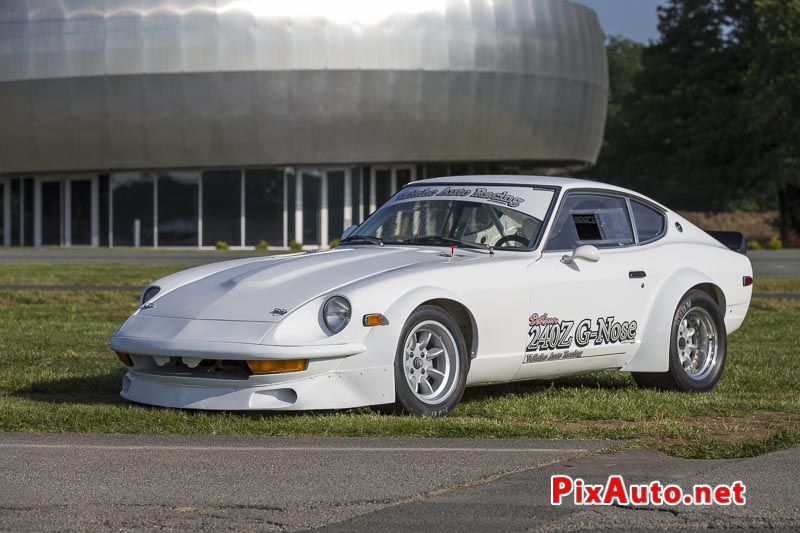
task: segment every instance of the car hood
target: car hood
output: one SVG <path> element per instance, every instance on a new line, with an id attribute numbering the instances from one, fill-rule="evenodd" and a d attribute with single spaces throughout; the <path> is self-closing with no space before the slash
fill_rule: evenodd
<path id="1" fill-rule="evenodd" d="M 274 256 L 229 266 L 221 265 L 222 269 L 198 279 L 164 292 L 152 301 L 152 308 L 143 308 L 139 312 L 143 316 L 178 318 L 201 320 L 225 320 L 255 322 L 278 322 L 283 315 L 273 311 L 280 309 L 289 312 L 317 297 L 354 282 L 389 271 L 406 268 L 423 263 L 476 260 L 486 253 L 459 253 L 457 257 L 452 258 L 440 248 L 354 246 L 350 248 L 339 248 L 330 251 L 282 257 Z"/>

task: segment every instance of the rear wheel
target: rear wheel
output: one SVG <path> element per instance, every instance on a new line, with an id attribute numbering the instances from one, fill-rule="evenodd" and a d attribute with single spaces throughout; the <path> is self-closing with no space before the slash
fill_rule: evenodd
<path id="1" fill-rule="evenodd" d="M 467 351 L 462 333 L 454 319 L 441 308 L 433 306 L 421 306 L 412 313 L 405 325 L 398 344 L 395 362 L 396 407 L 405 412 L 416 416 L 437 417 L 447 415 L 461 400 L 465 386 L 468 367 Z"/>
<path id="2" fill-rule="evenodd" d="M 712 389 L 720 379 L 725 365 L 727 346 L 727 338 L 723 314 L 716 302 L 707 294 L 701 291 L 693 290 L 686 294 L 676 310 L 672 324 L 669 351 L 669 370 L 664 373 L 633 373 L 633 378 L 640 387 L 691 392 L 704 392 Z"/>

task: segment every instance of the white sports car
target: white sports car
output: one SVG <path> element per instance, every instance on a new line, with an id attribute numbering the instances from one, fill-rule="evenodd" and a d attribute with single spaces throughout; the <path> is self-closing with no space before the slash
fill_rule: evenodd
<path id="1" fill-rule="evenodd" d="M 329 251 L 244 259 L 203 266 L 167 276 L 144 289 L 138 310 L 114 332 L 109 345 L 127 367 L 121 395 L 134 402 L 191 409 L 278 410 L 330 409 L 389 404 L 415 415 L 442 416 L 458 405 L 466 386 L 556 377 L 580 372 L 614 369 L 630 372 L 640 386 L 687 391 L 707 391 L 719 381 L 726 361 L 727 336 L 743 323 L 752 295 L 752 268 L 739 233 L 709 234 L 663 206 L 632 191 L 599 183 L 570 179 L 512 176 L 474 176 L 431 179 L 408 184 L 358 227 L 347 228 L 340 245 Z"/>

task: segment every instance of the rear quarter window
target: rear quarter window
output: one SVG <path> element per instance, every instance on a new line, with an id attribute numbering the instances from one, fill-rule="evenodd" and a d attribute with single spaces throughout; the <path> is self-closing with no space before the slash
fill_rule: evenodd
<path id="1" fill-rule="evenodd" d="M 666 218 L 662 213 L 639 202 L 635 201 L 631 201 L 631 206 L 637 234 L 639 242 L 642 243 L 654 240 L 662 235 L 666 226 Z"/>

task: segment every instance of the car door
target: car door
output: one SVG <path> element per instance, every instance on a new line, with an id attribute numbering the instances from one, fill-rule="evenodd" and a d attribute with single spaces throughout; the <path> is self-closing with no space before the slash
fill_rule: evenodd
<path id="1" fill-rule="evenodd" d="M 630 213 L 629 200 L 622 196 L 599 192 L 570 192 L 565 196 L 546 242 L 542 257 L 528 267 L 528 282 L 530 293 L 530 313 L 528 319 L 528 340 L 522 365 L 515 379 L 558 375 L 572 372 L 619 367 L 637 347 L 641 334 L 640 325 L 646 311 L 648 294 L 646 257 L 640 251 Z M 589 259 L 579 258 L 569 259 L 577 247 L 586 245 L 596 247 L 581 250 L 590 252 Z"/>

